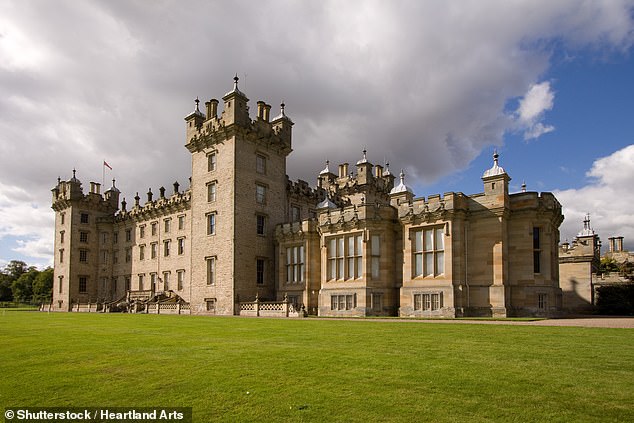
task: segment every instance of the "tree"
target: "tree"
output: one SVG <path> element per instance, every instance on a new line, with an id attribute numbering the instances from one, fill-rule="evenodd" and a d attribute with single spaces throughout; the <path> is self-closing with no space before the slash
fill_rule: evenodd
<path id="1" fill-rule="evenodd" d="M 36 268 L 31 268 L 26 272 L 21 274 L 12 284 L 13 300 L 17 302 L 28 303 L 32 302 L 33 298 L 33 282 L 37 276 L 39 272 Z"/>
<path id="2" fill-rule="evenodd" d="M 53 279 L 53 268 L 48 268 L 43 271 L 39 272 L 33 281 L 32 288 L 33 295 L 32 302 L 42 303 L 46 304 L 50 303 L 52 299 Z"/>
<path id="3" fill-rule="evenodd" d="M 12 281 L 8 275 L 3 272 L 0 272 L 0 301 L 12 301 L 13 297 L 11 287 Z"/>
<path id="4" fill-rule="evenodd" d="M 598 274 L 608 274 L 612 272 L 618 272 L 619 270 L 619 264 L 613 258 L 603 257 L 605 258 L 601 258 L 599 270 Z"/>
<path id="5" fill-rule="evenodd" d="M 9 276 L 12 282 L 16 280 L 23 274 L 34 268 L 33 266 L 29 267 L 25 262 L 17 260 L 12 260 L 5 266 L 4 273 Z"/>

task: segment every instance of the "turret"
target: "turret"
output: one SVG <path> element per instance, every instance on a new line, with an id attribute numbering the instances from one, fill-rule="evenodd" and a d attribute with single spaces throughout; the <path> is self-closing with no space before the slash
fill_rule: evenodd
<path id="1" fill-rule="evenodd" d="M 401 170 L 400 177 L 400 183 L 390 191 L 390 202 L 392 206 L 397 207 L 401 204 L 412 202 L 414 195 L 412 189 L 405 185 L 405 175 L 403 170 Z"/>
<path id="2" fill-rule="evenodd" d="M 116 188 L 115 183 L 115 179 L 113 179 L 112 182 L 112 187 L 107 190 L 104 195 L 105 197 L 105 201 L 109 203 L 112 208 L 116 210 L 119 208 L 119 200 L 120 192 L 118 188 Z"/>
<path id="3" fill-rule="evenodd" d="M 285 114 L 285 105 L 283 101 L 280 105 L 280 114 L 274 118 L 271 122 L 273 130 L 274 130 L 285 144 L 290 148 L 291 144 L 292 134 L 292 129 L 293 123 L 291 119 Z"/>
<path id="4" fill-rule="evenodd" d="M 484 172 L 482 178 L 484 185 L 484 194 L 488 196 L 496 196 L 494 202 L 498 202 L 500 206 L 508 203 L 509 187 L 510 177 L 501 166 L 499 166 L 498 160 L 499 156 L 496 150 L 494 151 L 493 158 L 494 162 L 492 167 Z"/>
<path id="5" fill-rule="evenodd" d="M 326 189 L 330 186 L 334 184 L 336 179 L 336 175 L 330 171 L 329 166 L 329 162 L 327 159 L 325 167 L 320 173 L 318 179 L 318 187 Z"/>
<path id="6" fill-rule="evenodd" d="M 367 184 L 371 182 L 373 178 L 372 171 L 372 164 L 368 162 L 366 153 L 368 152 L 364 148 L 363 153 L 363 158 L 356 163 L 357 171 L 357 180 L 359 184 Z"/>
<path id="7" fill-rule="evenodd" d="M 222 114 L 222 119 L 225 126 L 229 126 L 235 123 L 241 126 L 247 126 L 250 121 L 248 110 L 248 103 L 249 99 L 238 88 L 238 83 L 239 79 L 237 75 L 234 78 L 234 88 L 223 96 L 224 106 L 224 110 Z"/>
<path id="8" fill-rule="evenodd" d="M 188 142 L 191 139 L 201 126 L 205 119 L 205 115 L 199 110 L 199 105 L 200 101 L 197 97 L 195 101 L 195 109 L 183 119 L 186 121 L 186 138 Z"/>

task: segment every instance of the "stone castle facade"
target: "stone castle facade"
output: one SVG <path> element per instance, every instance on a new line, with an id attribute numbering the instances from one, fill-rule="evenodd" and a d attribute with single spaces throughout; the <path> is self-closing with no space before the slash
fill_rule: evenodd
<path id="1" fill-rule="evenodd" d="M 237 76 L 232 90 L 223 97 L 223 112 L 218 111 L 219 100 L 206 101 L 204 114 L 198 107 L 186 117 L 186 147 L 192 158 L 191 185 L 183 190 L 176 182 L 170 195 L 162 187 L 156 199 L 150 189 L 143 205 L 138 193 L 130 207 L 114 185 L 102 194 L 100 184 L 91 182 L 88 194 L 75 176 L 54 186 L 52 206 L 56 213 L 53 311 L 116 310 L 231 315 L 280 310 L 330 316 L 509 316 L 556 315 L 562 307 L 562 292 L 559 286 L 558 247 L 561 206 L 553 194 L 532 192 L 509 193 L 509 174 L 501 167 L 496 153 L 492 167 L 482 174 L 483 192 L 472 196 L 456 192 L 416 199 L 402 172 L 397 179 L 386 167 L 369 162 L 365 153 L 353 166 L 345 162 L 332 172 L 329 162 L 318 176 L 316 188 L 303 181 L 290 181 L 286 175 L 286 160 L 292 149 L 292 122 L 282 106 L 279 115 L 270 119 L 271 105 L 257 101 L 257 116 L 250 118 L 247 96 L 239 90 Z"/>

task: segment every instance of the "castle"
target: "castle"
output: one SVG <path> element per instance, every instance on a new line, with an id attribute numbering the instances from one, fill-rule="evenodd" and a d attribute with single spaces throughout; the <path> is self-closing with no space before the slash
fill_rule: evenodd
<path id="1" fill-rule="evenodd" d="M 558 262 L 559 227 L 563 219 L 560 204 L 551 193 L 509 192 L 509 177 L 495 153 L 492 166 L 482 174 L 483 192 L 473 195 L 453 192 L 416 199 L 401 170 L 397 178 L 387 167 L 369 162 L 365 151 L 355 164 L 343 163 L 332 171 L 328 162 L 318 176 L 316 188 L 303 181 L 289 181 L 285 162 L 292 149 L 292 123 L 282 103 L 278 117 L 270 118 L 271 106 L 258 100 L 255 119 L 249 115 L 248 98 L 239 90 L 237 76 L 232 90 L 223 96 L 223 110 L 219 115 L 217 99 L 206 102 L 204 114 L 197 103 L 193 112 L 185 117 L 186 147 L 192 156 L 191 185 L 183 190 L 176 182 L 170 195 L 162 186 L 157 197 L 150 190 L 143 205 L 137 192 L 132 206 L 121 200 L 115 183 L 102 194 L 100 184 L 92 182 L 86 195 L 77 177 L 58 182 L 52 191 L 55 216 L 55 269 L 52 311 L 115 311 L 233 315 L 298 315 L 306 313 L 324 316 L 545 316 L 558 314 L 562 301 Z"/>

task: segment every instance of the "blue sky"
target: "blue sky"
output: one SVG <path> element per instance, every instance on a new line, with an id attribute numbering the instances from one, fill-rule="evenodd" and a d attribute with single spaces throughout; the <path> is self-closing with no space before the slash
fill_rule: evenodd
<path id="1" fill-rule="evenodd" d="M 10 0 L 0 3 L 0 266 L 14 258 L 42 267 L 52 262 L 53 216 L 49 193 L 59 176 L 68 180 L 74 167 L 86 190 L 89 181 L 101 181 L 103 159 L 113 167 L 107 179 L 114 178 L 129 203 L 135 193 L 170 185 L 178 179 L 184 187 L 190 174 L 190 155 L 184 148 L 183 117 L 193 109 L 193 98 L 219 98 L 231 88 L 234 73 L 240 75 L 240 88 L 251 100 L 251 111 L 260 99 L 276 107 L 283 99 L 295 124 L 293 146 L 287 170 L 291 179 L 303 178 L 313 185 L 327 158 L 334 165 L 358 160 L 364 147 L 372 163 L 390 162 L 393 174 L 404 168 L 417 197 L 457 190 L 469 194 L 482 192 L 481 174 L 491 166 L 494 147 L 500 152 L 500 163 L 512 177 L 511 190 L 518 191 L 524 179 L 529 190 L 553 191 L 563 205 L 566 218 L 561 228 L 561 240 L 574 238 L 585 212 L 590 212 L 594 228 L 604 240 L 613 235 L 624 235 L 626 248 L 634 249 L 634 195 L 630 188 L 634 182 L 634 82 L 634 0 L 611 0 L 586 2 L 537 0 L 512 2 L 498 0 L 456 1 L 365 0 L 308 2 L 288 0 L 216 2 L 194 1 L 189 8 L 174 0 L 154 3 L 122 1 Z"/>

